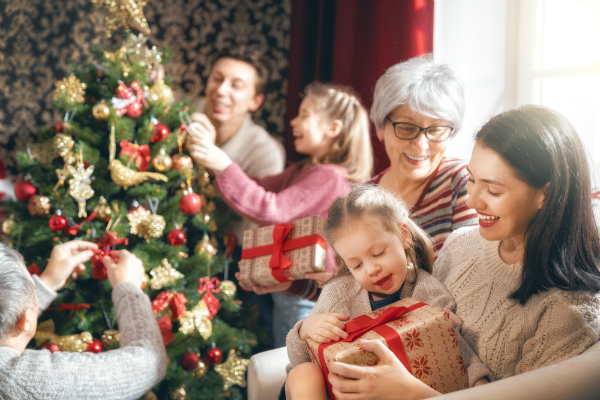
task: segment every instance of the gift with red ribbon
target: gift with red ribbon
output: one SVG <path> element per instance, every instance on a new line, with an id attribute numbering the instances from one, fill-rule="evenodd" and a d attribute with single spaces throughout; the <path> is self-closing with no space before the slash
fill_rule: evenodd
<path id="1" fill-rule="evenodd" d="M 363 339 L 380 341 L 392 351 L 409 372 L 423 382 L 441 393 L 447 393 L 468 387 L 468 378 L 452 322 L 449 313 L 410 298 L 406 298 L 391 305 L 353 319 L 347 322 L 345 328 L 349 338 L 334 342 L 319 344 L 310 338 L 306 340 L 311 360 L 321 367 L 331 398 L 335 399 L 327 378 L 329 374 L 328 366 L 332 361 L 342 362 L 359 366 L 369 366 L 378 365 L 379 359 L 375 354 L 362 349 L 356 342 Z"/>
<path id="2" fill-rule="evenodd" d="M 324 220 L 319 216 L 313 216 L 295 220 L 290 223 L 272 225 L 244 232 L 242 258 L 239 263 L 240 275 L 240 281 L 246 286 L 266 286 L 301 279 L 308 273 L 319 272 L 325 272 L 327 267 L 327 245 L 321 234 Z"/>
<path id="3" fill-rule="evenodd" d="M 171 319 L 174 320 L 187 313 L 187 310 L 185 304 L 188 301 L 184 294 L 176 292 L 160 292 L 157 296 L 151 303 L 152 310 L 156 314 L 168 307 L 170 307 L 171 315 Z"/>

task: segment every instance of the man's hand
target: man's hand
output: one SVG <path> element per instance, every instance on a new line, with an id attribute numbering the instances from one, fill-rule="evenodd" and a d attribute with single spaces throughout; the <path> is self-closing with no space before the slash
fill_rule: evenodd
<path id="1" fill-rule="evenodd" d="M 194 113 L 190 116 L 193 122 L 189 125 L 194 134 L 193 136 L 199 135 L 200 136 L 205 137 L 211 142 L 209 143 L 215 144 L 216 140 L 216 129 L 210 121 L 206 114 L 200 113 Z"/>
<path id="2" fill-rule="evenodd" d="M 292 283 L 291 281 L 276 284 L 267 286 L 260 287 L 255 285 L 250 288 L 244 285 L 240 280 L 238 271 L 235 275 L 241 288 L 248 292 L 253 291 L 257 294 L 261 295 L 270 293 L 286 291 L 291 287 Z"/>
<path id="3" fill-rule="evenodd" d="M 46 267 L 40 276 L 40 278 L 48 287 L 54 291 L 61 289 L 64 285 L 69 277 L 75 278 L 86 271 L 84 263 L 91 259 L 94 254 L 92 250 L 98 249 L 97 244 L 78 240 L 75 240 L 54 246 L 50 258 Z"/>
<path id="4" fill-rule="evenodd" d="M 120 250 L 116 251 L 110 251 L 109 256 L 105 256 L 102 261 L 107 270 L 107 277 L 112 287 L 115 288 L 119 283 L 126 282 L 130 282 L 141 288 L 141 286 L 145 275 L 145 271 L 141 260 L 127 250 Z"/>
<path id="5" fill-rule="evenodd" d="M 194 122 L 188 126 L 191 134 L 190 156 L 198 163 L 212 170 L 220 172 L 226 169 L 232 162 L 225 152 L 215 145 L 215 129 L 204 114 L 194 114 L 193 120 L 201 122 Z"/>
<path id="6" fill-rule="evenodd" d="M 332 386 L 333 392 L 337 399 L 342 400 L 350 399 L 357 400 L 373 400 L 424 399 L 436 396 L 440 394 L 413 376 L 387 347 L 378 341 L 361 340 L 359 344 L 362 349 L 375 353 L 381 361 L 375 366 L 358 366 L 337 362 L 332 362 L 329 367 L 329 381 Z M 343 377 L 348 379 L 339 378 Z"/>

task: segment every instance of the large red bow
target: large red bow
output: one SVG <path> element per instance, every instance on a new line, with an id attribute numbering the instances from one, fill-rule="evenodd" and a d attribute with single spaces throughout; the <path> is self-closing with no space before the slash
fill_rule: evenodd
<path id="1" fill-rule="evenodd" d="M 123 139 L 120 143 L 121 150 L 119 154 L 128 156 L 131 160 L 132 157 L 135 161 L 136 166 L 139 171 L 143 172 L 147 171 L 148 166 L 150 162 L 151 158 L 150 150 L 147 144 L 143 145 L 139 145 L 131 143 Z"/>
<path id="2" fill-rule="evenodd" d="M 380 315 L 375 319 L 365 315 L 360 316 L 347 322 L 345 326 L 346 332 L 349 334 L 347 338 L 338 341 L 320 344 L 318 350 L 319 361 L 325 378 L 327 387 L 332 398 L 335 400 L 331 385 L 328 379 L 328 370 L 323 353 L 326 348 L 334 344 L 341 342 L 349 342 L 354 341 L 369 331 L 373 331 L 377 333 L 385 339 L 389 348 L 398 358 L 408 371 L 412 370 L 402 342 L 398 332 L 392 328 L 384 324 L 400 317 L 414 310 L 427 305 L 426 303 L 420 302 L 408 307 L 389 307 Z"/>
<path id="3" fill-rule="evenodd" d="M 103 238 L 99 239 L 97 243 L 99 248 L 100 249 L 94 250 L 93 249 L 94 255 L 92 256 L 93 270 L 92 278 L 100 280 L 103 280 L 107 278 L 107 273 L 106 268 L 102 262 L 103 257 L 109 254 L 110 248 L 122 243 L 126 245 L 128 244 L 128 238 L 118 238 L 116 233 L 111 231 L 107 231 Z"/>
<path id="4" fill-rule="evenodd" d="M 198 294 L 202 294 L 206 292 L 207 290 L 211 290 L 214 293 L 219 293 L 220 291 L 220 282 L 218 278 L 214 277 L 210 279 L 203 278 L 199 278 L 198 284 L 199 286 L 198 291 L 197 289 Z"/>
<path id="5" fill-rule="evenodd" d="M 166 316 L 164 316 L 158 320 L 157 323 L 163 339 L 163 343 L 165 347 L 166 346 L 173 340 L 175 336 L 176 335 L 172 333 L 172 323 L 170 319 Z"/>
<path id="6" fill-rule="evenodd" d="M 157 296 L 151 303 L 153 312 L 157 313 L 169 306 L 171 311 L 172 315 L 171 319 L 174 320 L 183 315 L 187 313 L 187 310 L 185 304 L 188 301 L 184 294 L 175 292 L 176 293 L 166 292 L 160 292 Z"/>

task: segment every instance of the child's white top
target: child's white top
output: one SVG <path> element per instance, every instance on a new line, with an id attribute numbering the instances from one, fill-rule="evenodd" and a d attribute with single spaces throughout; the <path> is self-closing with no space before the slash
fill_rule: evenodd
<path id="1" fill-rule="evenodd" d="M 520 285 L 522 264 L 507 264 L 499 257 L 499 241 L 486 241 L 479 233 L 479 227 L 468 227 L 454 231 L 448 238 L 434 265 L 434 275 L 445 285 L 457 304 L 455 313 L 463 322 L 462 335 L 480 358 L 499 379 L 533 370 L 576 356 L 598 341 L 600 334 L 600 295 L 586 292 L 572 292 L 554 289 L 532 296 L 524 306 L 508 297 Z"/>

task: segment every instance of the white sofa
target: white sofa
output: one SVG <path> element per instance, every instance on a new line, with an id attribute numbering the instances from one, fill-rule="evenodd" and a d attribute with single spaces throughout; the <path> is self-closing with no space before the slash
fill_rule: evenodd
<path id="1" fill-rule="evenodd" d="M 446 400 L 473 400 L 477 399 L 500 400 L 600 400 L 600 341 L 584 353 L 572 359 L 547 367 L 478 387 L 441 396 Z M 248 400 L 275 400 L 285 380 L 285 366 L 289 363 L 285 347 L 254 355 L 251 359 L 248 371 Z"/>

